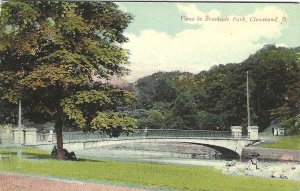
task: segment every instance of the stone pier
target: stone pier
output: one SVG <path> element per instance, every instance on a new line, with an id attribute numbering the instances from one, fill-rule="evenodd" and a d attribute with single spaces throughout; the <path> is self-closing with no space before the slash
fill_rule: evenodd
<path id="1" fill-rule="evenodd" d="M 257 126 L 249 126 L 248 129 L 248 133 L 250 140 L 258 140 L 259 139 L 258 134 L 259 127 Z"/>
<path id="2" fill-rule="evenodd" d="M 25 133 L 24 128 L 21 128 L 21 130 L 17 128 L 13 128 L 15 129 L 12 129 L 13 135 L 13 142 L 16 144 L 24 144 L 25 142 Z"/>
<path id="3" fill-rule="evenodd" d="M 36 145 L 37 143 L 37 129 L 35 128 L 21 128 L 21 130 L 20 130 L 17 128 L 16 128 L 12 130 L 13 132 L 13 142 L 17 144 L 30 145 Z"/>
<path id="4" fill-rule="evenodd" d="M 241 138 L 242 136 L 242 126 L 231 126 L 232 137 L 235 138 Z"/>
<path id="5" fill-rule="evenodd" d="M 37 129 L 35 128 L 26 128 L 25 131 L 25 145 L 36 145 L 37 143 Z"/>

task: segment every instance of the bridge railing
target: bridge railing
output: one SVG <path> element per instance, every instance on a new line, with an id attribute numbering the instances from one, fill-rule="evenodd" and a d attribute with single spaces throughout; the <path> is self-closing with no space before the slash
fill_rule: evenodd
<path id="1" fill-rule="evenodd" d="M 51 136 L 51 140 L 48 133 L 37 133 L 37 141 L 38 143 L 47 142 L 54 142 L 53 138 Z M 56 143 L 56 138 L 55 141 Z"/>
<path id="2" fill-rule="evenodd" d="M 65 142 L 81 141 L 85 141 L 90 140 L 90 141 L 95 140 L 99 140 L 107 137 L 107 135 L 105 133 L 101 132 L 94 133 L 92 132 L 64 132 L 63 134 L 63 138 Z"/>
<path id="3" fill-rule="evenodd" d="M 201 138 L 205 137 L 210 138 L 248 138 L 248 133 L 238 133 L 230 131 L 219 131 L 199 130 L 188 130 L 168 129 L 138 129 L 140 130 L 136 130 L 130 134 L 133 137 L 189 137 L 194 138 L 201 137 Z"/>
<path id="4" fill-rule="evenodd" d="M 87 132 L 77 131 L 75 132 L 63 132 L 63 139 L 64 143 L 75 142 L 91 141 L 94 140 L 96 141 L 104 138 L 108 138 L 110 136 L 102 132 L 97 132 L 95 133 L 91 132 Z M 37 142 L 40 143 L 49 143 L 56 142 L 56 135 L 54 132 L 53 134 L 47 133 L 37 133 Z"/>
<path id="5" fill-rule="evenodd" d="M 250 136 L 250 134 L 246 132 L 232 132 L 232 136 L 230 137 L 235 138 L 249 138 Z"/>
<path id="6" fill-rule="evenodd" d="M 167 129 L 137 129 L 130 133 L 126 132 L 121 132 L 117 139 L 132 138 L 184 138 L 241 138 L 248 138 L 250 134 L 246 133 L 240 133 L 229 131 L 219 131 L 197 130 L 189 130 Z M 85 132 L 78 131 L 74 132 L 63 132 L 63 139 L 65 143 L 75 142 L 94 141 L 104 140 L 112 137 L 104 132 Z M 47 133 L 37 133 L 37 143 L 56 143 L 56 133 L 51 134 Z"/>

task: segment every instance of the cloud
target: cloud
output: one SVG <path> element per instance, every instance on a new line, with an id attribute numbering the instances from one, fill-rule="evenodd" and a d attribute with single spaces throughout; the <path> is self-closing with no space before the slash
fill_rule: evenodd
<path id="1" fill-rule="evenodd" d="M 250 22 L 249 18 L 263 18 L 273 16 L 281 18 L 288 16 L 285 12 L 273 6 L 267 6 L 261 9 L 257 9 L 252 13 L 245 16 L 248 20 L 247 22 L 232 22 L 233 18 L 238 16 L 233 15 L 227 16 L 231 20 L 227 22 L 212 22 L 198 21 L 200 22 L 187 21 L 188 24 L 199 25 L 199 29 L 187 29 L 178 33 L 174 36 L 171 36 L 166 33 L 154 30 L 143 30 L 138 35 L 128 34 L 129 42 L 123 46 L 131 52 L 130 58 L 131 64 L 129 68 L 132 72 L 127 78 L 128 81 L 133 81 L 139 78 L 153 73 L 159 71 L 172 71 L 176 70 L 197 73 L 202 70 L 206 70 L 217 64 L 236 63 L 245 60 L 251 54 L 263 47 L 264 43 L 259 41 L 262 39 L 276 39 L 281 36 L 281 32 L 285 25 L 278 22 Z M 177 7 L 179 12 L 185 16 L 190 18 L 195 17 L 206 17 L 207 15 L 212 18 L 223 17 L 220 11 L 216 10 L 211 10 L 207 13 L 200 11 L 194 4 L 178 4 Z M 182 22 L 180 18 L 178 23 Z"/>

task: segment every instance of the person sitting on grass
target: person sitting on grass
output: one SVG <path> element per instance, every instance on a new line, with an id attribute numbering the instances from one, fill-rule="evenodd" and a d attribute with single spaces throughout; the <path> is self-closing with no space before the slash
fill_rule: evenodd
<path id="1" fill-rule="evenodd" d="M 78 161 L 78 160 L 74 152 L 73 151 L 69 153 L 66 149 L 63 149 L 64 153 L 65 160 Z"/>
<path id="2" fill-rule="evenodd" d="M 73 151 L 69 153 L 66 149 L 63 149 L 64 155 L 64 159 L 67 160 L 78 161 L 78 159 Z M 51 155 L 53 159 L 57 159 L 57 148 L 55 144 L 52 150 Z"/>

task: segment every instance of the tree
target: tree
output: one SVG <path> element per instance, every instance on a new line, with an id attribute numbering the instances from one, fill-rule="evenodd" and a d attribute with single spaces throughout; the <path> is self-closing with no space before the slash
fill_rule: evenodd
<path id="1" fill-rule="evenodd" d="M 246 92 L 246 72 L 249 71 L 250 100 L 251 120 L 251 125 L 257 125 L 262 129 L 268 127 L 273 119 L 271 117 L 271 112 L 280 107 L 285 105 L 285 97 L 297 97 L 296 89 L 298 82 L 296 79 L 299 74 L 299 67 L 297 64 L 296 50 L 288 48 L 278 47 L 271 45 L 267 45 L 258 51 L 240 64 L 230 64 L 214 66 L 210 70 L 201 72 L 195 76 L 196 82 L 199 86 L 194 96 L 199 111 L 204 111 L 218 116 L 221 120 L 221 125 L 223 124 L 229 130 L 230 125 L 247 125 Z M 295 100 L 291 105 L 295 105 Z M 291 90 L 295 90 L 293 94 Z"/>
<path id="2" fill-rule="evenodd" d="M 124 110 L 125 106 L 132 104 L 134 96 L 131 92 L 114 88 L 101 82 L 95 82 L 94 78 L 108 79 L 113 75 L 125 75 L 128 71 L 123 67 L 128 63 L 127 52 L 120 46 L 129 39 L 122 34 L 132 19 L 132 16 L 119 10 L 116 4 L 108 2 L 66 2 L 60 1 L 56 2 L 48 1 L 15 1 L 2 3 L 1 7 L 0 28 L 0 86 L 1 98 L 7 102 L 16 103 L 21 99 L 25 117 L 40 124 L 52 120 L 55 124 L 55 129 L 57 136 L 58 159 L 63 159 L 63 148 L 62 127 L 68 125 L 75 125 L 81 128 L 98 128 L 108 130 L 117 129 L 129 129 L 135 127 L 135 120 L 127 116 Z"/>
<path id="3" fill-rule="evenodd" d="M 240 125 L 247 121 L 246 104 L 246 71 L 240 71 L 240 64 L 228 64 L 226 65 L 220 65 L 212 67 L 209 71 L 202 72 L 198 74 L 195 78 L 197 83 L 199 87 L 195 94 L 195 100 L 199 111 L 199 118 L 202 124 L 204 123 L 206 128 L 213 128 L 218 127 L 229 131 L 229 127 L 233 125 Z"/>
<path id="4" fill-rule="evenodd" d="M 146 113 L 146 117 L 140 119 L 139 122 L 139 126 L 143 128 L 154 129 L 160 129 L 164 128 L 164 122 L 165 118 L 162 113 L 158 110 L 148 110 Z"/>
<path id="5" fill-rule="evenodd" d="M 280 107 L 273 110 L 272 111 L 272 118 L 279 123 L 284 126 L 288 129 L 289 133 L 294 134 L 299 134 L 300 130 L 300 74 L 300 49 L 299 47 L 294 50 L 295 55 L 297 58 L 297 67 L 293 68 L 289 71 L 293 74 L 290 74 L 286 84 L 286 92 L 283 93 L 284 100 L 284 104 Z"/>
<path id="6" fill-rule="evenodd" d="M 252 106 L 258 118 L 257 122 L 259 126 L 264 128 L 270 125 L 271 121 L 273 120 L 271 117 L 271 111 L 277 108 L 282 107 L 285 103 L 285 95 L 288 89 L 292 82 L 295 82 L 295 78 L 299 75 L 299 67 L 297 63 L 296 51 L 294 49 L 281 47 L 277 47 L 273 45 L 267 45 L 253 55 L 252 55 L 246 60 L 242 64 L 243 70 L 249 70 L 250 74 L 249 75 L 255 85 L 255 87 L 251 95 L 251 99 L 253 102 Z"/>
<path id="7" fill-rule="evenodd" d="M 182 93 L 178 95 L 178 96 L 174 102 L 172 110 L 173 110 L 174 122 L 174 127 L 178 129 L 194 129 L 197 127 L 198 123 L 197 114 L 197 110 L 195 102 L 193 97 L 191 93 L 189 92 L 182 92 Z"/>
<path id="8" fill-rule="evenodd" d="M 135 93 L 137 94 L 138 100 L 136 107 L 145 109 L 149 109 L 154 106 L 156 102 L 160 102 L 169 103 L 173 102 L 176 98 L 177 89 L 176 88 L 177 84 L 176 83 L 178 77 L 182 76 L 189 76 L 193 75 L 191 73 L 183 72 L 159 72 L 153 74 L 149 76 L 144 77 L 138 80 L 135 85 Z"/>

